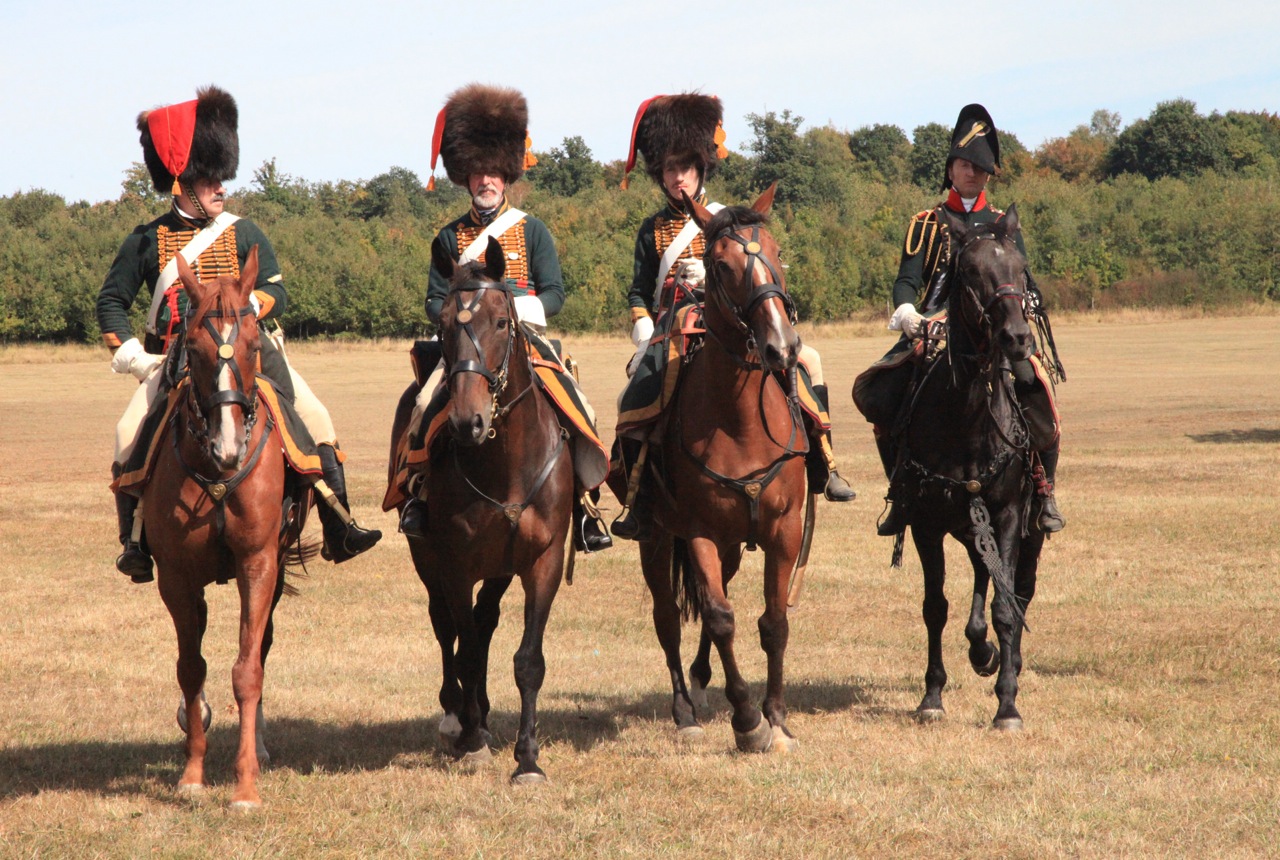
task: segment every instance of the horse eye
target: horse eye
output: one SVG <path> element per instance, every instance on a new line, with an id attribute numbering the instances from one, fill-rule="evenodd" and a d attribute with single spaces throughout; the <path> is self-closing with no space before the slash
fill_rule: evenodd
<path id="1" fill-rule="evenodd" d="M 496 327 L 500 330 L 506 329 L 510 321 L 506 318 L 499 318 L 496 323 Z"/>

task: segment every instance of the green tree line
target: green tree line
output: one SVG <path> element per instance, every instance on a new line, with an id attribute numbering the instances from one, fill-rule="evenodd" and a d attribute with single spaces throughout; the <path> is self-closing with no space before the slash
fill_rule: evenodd
<path id="1" fill-rule="evenodd" d="M 996 206 L 1019 205 L 1032 268 L 1051 306 L 1074 309 L 1131 306 L 1220 306 L 1280 299 L 1280 116 L 1265 112 L 1199 113 L 1192 101 L 1166 101 L 1122 130 L 1118 115 L 1102 110 L 1068 134 L 1028 151 L 1012 131 L 1001 131 L 1002 171 L 987 191 Z M 789 286 L 805 320 L 831 321 L 884 308 L 896 273 L 905 226 L 912 214 L 936 204 L 951 128 L 935 122 L 906 131 L 883 123 L 847 131 L 828 126 L 803 129 L 803 118 L 785 111 L 747 116 L 752 138 L 723 161 L 709 188 L 712 197 L 726 203 L 749 202 L 771 182 L 779 182 L 772 228 L 782 248 Z M 291 300 L 283 325 L 291 335 L 418 336 L 431 330 L 423 306 L 432 239 L 439 228 L 468 207 L 467 195 L 444 180 L 429 193 L 418 175 L 398 166 L 368 181 L 308 182 L 283 172 L 272 159 L 253 171 L 253 181 L 229 202 L 229 209 L 258 222 L 275 245 Z M 140 163 L 126 171 L 119 199 L 89 205 L 36 189 L 0 198 L 0 341 L 98 341 L 94 307 L 98 288 L 125 234 L 164 211 L 168 200 L 154 193 Z M 547 223 L 559 247 L 568 298 L 556 325 L 569 330 L 621 330 L 628 324 L 626 293 L 631 277 L 634 238 L 642 220 L 662 205 L 659 191 L 640 177 L 622 190 L 622 162 L 599 163 L 579 136 L 549 150 L 510 193 L 515 202 Z"/>

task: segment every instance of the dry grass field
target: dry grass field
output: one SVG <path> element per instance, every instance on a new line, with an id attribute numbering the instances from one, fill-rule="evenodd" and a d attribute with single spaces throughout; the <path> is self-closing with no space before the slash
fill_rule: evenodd
<path id="1" fill-rule="evenodd" d="M 1024 645 L 1020 736 L 991 732 L 992 682 L 968 670 L 962 628 L 972 578 L 960 552 L 950 552 L 947 720 L 924 727 L 913 722 L 925 665 L 919 565 L 909 550 L 903 571 L 889 569 L 890 541 L 873 536 L 884 484 L 869 433 L 847 396 L 853 377 L 892 343 L 876 324 L 804 332 L 824 354 L 843 470 L 863 495 L 850 506 L 823 505 L 803 602 L 793 613 L 788 661 L 790 725 L 802 745 L 791 757 L 736 754 L 716 668 L 706 743 L 678 747 L 670 719 L 668 686 L 633 545 L 580 560 L 575 585 L 562 588 L 550 620 L 540 726 L 548 785 L 530 791 L 508 785 L 518 705 L 510 664 L 521 629 L 515 590 L 492 651 L 493 726 L 501 746 L 492 769 L 465 774 L 436 749 L 438 661 L 424 596 L 392 517 L 379 512 L 391 409 L 409 374 L 404 343 L 294 346 L 292 358 L 333 412 L 346 449 L 357 516 L 389 533 L 373 552 L 339 568 L 318 561 L 280 607 L 265 691 L 273 765 L 260 782 L 265 808 L 247 817 L 229 812 L 235 716 L 230 684 L 237 610 L 234 588 L 210 588 L 209 698 L 214 710 L 207 798 L 192 805 L 174 794 L 180 767 L 174 632 L 153 585 L 136 587 L 114 571 L 115 515 L 107 483 L 113 426 L 130 393 L 129 381 L 109 374 L 105 350 L 24 348 L 0 352 L 0 577 L 0 857 L 921 857 L 1280 857 L 1280 507 L 1276 473 L 1280 443 L 1280 315 L 1238 318 L 1062 318 L 1056 331 L 1071 380 L 1059 389 L 1066 424 L 1059 497 L 1070 526 L 1046 545 Z M 621 338 L 571 340 L 607 436 L 628 350 Z M 735 589 L 741 660 L 758 698 L 765 675 L 754 622 L 761 609 L 758 560 L 749 557 Z"/>

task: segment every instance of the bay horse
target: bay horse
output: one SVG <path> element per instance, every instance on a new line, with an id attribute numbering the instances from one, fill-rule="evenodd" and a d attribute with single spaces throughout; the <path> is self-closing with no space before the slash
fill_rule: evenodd
<path id="1" fill-rule="evenodd" d="M 200 282 L 180 254 L 177 258 L 179 276 L 190 302 L 184 339 L 189 381 L 161 439 L 152 476 L 143 498 L 147 538 L 157 566 L 158 590 L 174 622 L 178 643 L 177 675 L 183 698 L 178 717 L 186 736 L 186 763 L 178 785 L 180 793 L 197 794 L 205 788 L 204 763 L 210 714 L 203 692 L 208 667 L 200 651 L 209 613 L 203 590 L 212 583 L 234 580 L 240 596 L 239 652 L 232 670 L 232 684 L 239 711 L 240 734 L 232 808 L 246 810 L 262 805 L 256 784 L 261 764 L 269 760 L 263 737 L 265 728 L 261 702 L 264 666 L 273 638 L 273 611 L 284 589 L 282 566 L 287 547 L 298 539 L 310 500 L 310 489 L 300 493 L 295 481 L 287 481 L 280 434 L 256 387 L 260 334 L 250 297 L 258 275 L 257 247 L 249 253 L 239 279 L 226 274 L 209 283 Z"/>
<path id="2" fill-rule="evenodd" d="M 711 677 L 710 648 L 714 644 L 721 658 L 737 748 L 745 752 L 790 751 L 797 743 L 786 726 L 782 668 L 788 639 L 788 587 L 801 549 L 804 509 L 808 495 L 804 456 L 809 448 L 794 387 L 801 340 L 794 328 L 795 308 L 786 288 L 777 244 L 766 226 L 775 188 L 771 185 L 751 207 L 727 207 L 715 215 L 686 196 L 685 206 L 706 236 L 705 341 L 682 372 L 660 444 L 662 468 L 651 468 L 656 478 L 653 537 L 640 541 L 642 570 L 653 597 L 653 618 L 673 688 L 672 714 L 682 739 L 703 736 L 694 705 L 705 707 L 705 689 Z M 754 705 L 734 653 L 735 620 L 726 585 L 739 569 L 744 545 L 764 550 L 764 612 L 758 621 L 761 645 L 767 656 L 767 687 L 761 710 Z M 695 686 L 691 695 L 680 662 L 681 613 L 703 620 L 699 651 L 689 671 Z"/>
<path id="3" fill-rule="evenodd" d="M 501 597 L 517 575 L 524 589 L 524 633 L 514 659 L 514 674 L 522 701 L 512 783 L 529 784 L 545 782 L 536 733 L 537 697 L 545 676 L 543 641 L 551 607 L 562 580 L 574 492 L 574 477 L 570 445 L 554 408 L 535 379 L 526 338 L 504 277 L 505 261 L 501 245 L 490 237 L 483 262 L 458 265 L 437 241 L 433 246 L 433 264 L 451 283 L 438 323 L 447 387 L 447 439 L 433 451 L 426 476 L 427 538 L 408 538 L 416 571 L 428 591 L 430 619 L 441 650 L 443 677 L 439 698 L 444 714 L 439 731 L 465 765 L 474 767 L 491 759 L 487 675 L 489 645 L 499 620 Z"/>
<path id="4" fill-rule="evenodd" d="M 1009 363 L 1029 359 L 1036 347 L 1027 314 L 1026 262 L 1014 239 L 1020 227 L 1015 205 L 998 222 L 969 226 L 942 208 L 954 250 L 949 266 L 947 346 L 926 372 L 911 401 L 895 478 L 909 513 L 912 537 L 924 571 L 923 617 L 928 631 L 928 661 L 925 676 L 926 692 L 915 713 L 922 722 L 944 717 L 941 694 L 947 679 L 940 642 L 947 618 L 943 540 L 948 533 L 965 547 L 974 571 L 974 588 L 966 631 L 970 664 L 980 677 L 998 673 L 995 690 L 999 705 L 992 726 L 1014 732 L 1024 725 L 1015 703 L 1022 664 L 1021 641 L 1025 612 L 1033 598 L 1044 533 L 1028 518 L 1033 488 L 1030 477 L 1030 432 L 1014 392 Z M 995 582 L 991 612 L 997 643 L 989 642 L 985 611 L 988 582 Z"/>

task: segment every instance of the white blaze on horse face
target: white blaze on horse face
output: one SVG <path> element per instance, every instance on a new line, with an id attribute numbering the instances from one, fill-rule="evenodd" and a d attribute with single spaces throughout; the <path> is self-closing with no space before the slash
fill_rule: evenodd
<path id="1" fill-rule="evenodd" d="M 239 457 L 238 442 L 234 412 L 235 406 L 230 403 L 224 403 L 219 407 L 220 415 L 218 441 L 218 448 L 222 453 L 224 461 L 231 456 Z M 216 384 L 218 393 L 233 389 L 234 377 L 229 363 L 225 362 L 217 377 Z M 224 322 L 221 329 L 220 336 L 223 343 L 227 342 L 234 328 L 233 322 Z"/>

